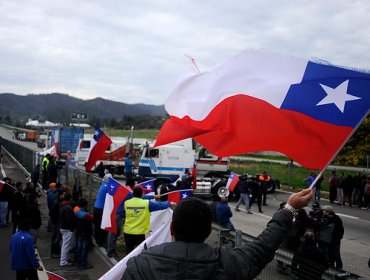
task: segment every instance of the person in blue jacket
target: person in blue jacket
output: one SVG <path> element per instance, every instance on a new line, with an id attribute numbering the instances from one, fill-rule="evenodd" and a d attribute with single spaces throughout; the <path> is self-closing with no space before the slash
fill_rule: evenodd
<path id="1" fill-rule="evenodd" d="M 37 270 L 43 271 L 43 269 L 40 265 L 35 255 L 34 242 L 32 237 L 29 231 L 30 229 L 30 222 L 27 220 L 21 220 L 18 225 L 19 230 L 13 235 L 10 242 L 11 262 L 11 269 L 16 271 L 16 279 L 30 279 L 28 280 L 38 279 Z"/>
<path id="2" fill-rule="evenodd" d="M 133 164 L 129 153 L 126 153 L 125 158 L 125 171 L 126 181 L 130 180 L 132 178 L 133 174 Z"/>
<path id="3" fill-rule="evenodd" d="M 227 198 L 223 197 L 222 197 L 220 202 L 217 202 L 216 207 L 216 220 L 219 225 L 229 228 L 234 229 L 234 227 L 230 219 L 232 216 L 233 215 L 229 206 L 227 202 Z"/>
<path id="4" fill-rule="evenodd" d="M 98 192 L 95 202 L 94 207 L 93 214 L 94 220 L 93 218 L 94 226 L 94 238 L 97 245 L 101 247 L 103 246 L 106 240 L 107 235 L 107 231 L 104 230 L 100 228 L 102 219 L 103 212 L 105 201 L 106 194 L 108 190 L 108 182 L 103 182 L 100 186 Z"/>

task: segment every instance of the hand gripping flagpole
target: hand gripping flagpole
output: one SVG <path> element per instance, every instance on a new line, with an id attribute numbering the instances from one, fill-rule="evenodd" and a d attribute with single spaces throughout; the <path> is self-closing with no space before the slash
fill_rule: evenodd
<path id="1" fill-rule="evenodd" d="M 315 185 L 318 180 L 322 175 L 329 165 L 341 150 L 348 141 L 357 130 L 359 128 L 363 121 L 367 116 L 370 112 L 370 110 L 368 110 L 366 114 L 363 115 L 362 119 L 358 122 L 356 126 L 347 137 L 345 140 L 342 144 L 333 155 L 332 157 L 325 166 L 319 173 L 309 187 L 309 189 L 312 189 Z"/>

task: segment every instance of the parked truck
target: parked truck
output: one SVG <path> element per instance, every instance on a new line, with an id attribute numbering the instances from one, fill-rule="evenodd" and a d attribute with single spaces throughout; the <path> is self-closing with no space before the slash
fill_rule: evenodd
<path id="1" fill-rule="evenodd" d="M 80 138 L 81 140 L 84 136 L 84 131 L 82 128 L 68 127 L 55 127 L 57 128 L 52 128 L 51 135 L 51 146 L 55 146 L 58 154 L 62 157 L 67 155 L 67 153 L 71 152 L 76 151 L 77 148 L 79 144 Z"/>
<path id="2" fill-rule="evenodd" d="M 227 157 L 221 158 L 210 153 L 203 147 L 190 138 L 184 140 L 161 146 L 153 148 L 154 143 L 145 145 L 139 162 L 138 173 L 140 180 L 144 181 L 152 178 L 156 178 L 155 185 L 157 187 L 163 184 L 174 182 L 184 173 L 185 169 L 193 170 L 194 160 L 196 161 L 197 184 L 194 193 L 196 195 L 209 196 L 214 193 L 217 193 L 220 188 L 225 187 L 230 169 L 230 159 Z"/>
<path id="3" fill-rule="evenodd" d="M 96 163 L 93 169 L 94 172 L 96 168 L 102 161 L 104 168 L 109 169 L 112 174 L 120 175 L 124 174 L 124 161 L 127 148 L 127 139 L 120 137 L 111 137 L 112 143 Z M 85 135 L 84 139 L 80 139 L 75 155 L 75 159 L 78 165 L 85 166 L 89 152 L 91 147 L 92 135 Z"/>

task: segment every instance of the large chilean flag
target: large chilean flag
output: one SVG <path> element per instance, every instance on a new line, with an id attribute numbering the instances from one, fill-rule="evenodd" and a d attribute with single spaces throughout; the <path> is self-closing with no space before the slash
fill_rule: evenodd
<path id="1" fill-rule="evenodd" d="M 124 186 L 117 181 L 113 178 L 109 178 L 108 185 L 109 185 L 107 194 L 106 194 L 103 212 L 101 224 L 101 228 L 106 230 L 115 234 L 117 233 L 116 217 L 116 213 L 119 206 L 126 197 L 131 191 L 130 189 Z"/>
<path id="2" fill-rule="evenodd" d="M 362 72 L 263 51 L 246 51 L 242 52 L 207 72 L 186 75 L 177 82 L 172 93 L 166 102 L 165 107 L 171 118 L 165 122 L 160 131 L 156 144 L 158 146 L 191 137 L 207 148 L 212 153 L 221 157 L 257 151 L 275 151 L 283 153 L 307 168 L 314 169 L 322 169 L 329 163 L 338 150 L 369 111 L 370 105 L 370 73 Z"/>

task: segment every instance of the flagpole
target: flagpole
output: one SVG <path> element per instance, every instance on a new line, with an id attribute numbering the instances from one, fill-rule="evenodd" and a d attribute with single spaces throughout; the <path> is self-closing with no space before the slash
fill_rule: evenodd
<path id="1" fill-rule="evenodd" d="M 368 115 L 370 111 L 370 109 L 369 109 L 366 114 L 364 114 L 361 120 L 357 123 L 355 127 L 343 142 L 341 145 L 333 155 L 332 157 L 325 166 L 316 177 L 309 187 L 309 189 L 312 189 L 316 183 L 323 173 L 334 159 L 340 151 L 352 136 L 357 130 L 359 128 L 363 121 Z"/>
<path id="2" fill-rule="evenodd" d="M 191 61 L 193 65 L 197 71 L 199 74 L 200 72 L 200 71 L 196 63 L 194 58 L 189 55 L 185 54 L 185 56 L 189 58 Z"/>

